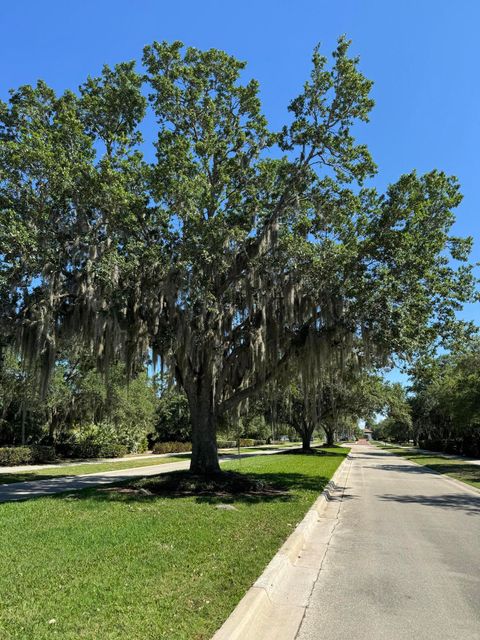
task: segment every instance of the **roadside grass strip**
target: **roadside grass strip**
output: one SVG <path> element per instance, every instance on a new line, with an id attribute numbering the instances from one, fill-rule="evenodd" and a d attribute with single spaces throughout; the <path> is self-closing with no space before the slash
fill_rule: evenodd
<path id="1" fill-rule="evenodd" d="M 400 456 L 427 467 L 438 473 L 446 475 L 470 485 L 476 488 L 480 489 L 480 465 L 474 465 L 460 459 L 451 459 L 433 454 L 420 452 L 414 448 L 409 448 L 397 447 L 393 445 L 383 445 L 376 443 L 378 447 L 396 455 Z"/>
<path id="2" fill-rule="evenodd" d="M 57 637 L 66 640 L 159 640 L 208 640 L 227 617 L 310 507 L 348 453 L 345 447 L 320 448 L 312 456 L 294 452 L 270 456 L 246 458 L 224 463 L 221 468 L 230 472 L 225 483 L 195 482 L 183 471 L 133 481 L 112 487 L 0 505 L 0 639 L 5 640 L 44 640 Z"/>

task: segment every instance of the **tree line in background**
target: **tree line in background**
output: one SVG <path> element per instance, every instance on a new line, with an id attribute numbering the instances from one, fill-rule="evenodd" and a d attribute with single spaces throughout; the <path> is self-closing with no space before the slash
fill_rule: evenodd
<path id="1" fill-rule="evenodd" d="M 107 377 L 98 372 L 89 357 L 70 359 L 65 355 L 56 365 L 45 395 L 41 397 L 34 382 L 22 368 L 18 356 L 6 350 L 0 378 L 0 446 L 23 445 L 53 445 L 57 453 L 64 456 L 83 457 L 113 456 L 144 451 L 158 442 L 191 443 L 192 431 L 191 417 L 187 397 L 180 388 L 166 385 L 160 374 L 147 375 L 147 369 L 128 379 L 124 364 L 118 363 L 110 368 Z M 352 439 L 360 435 L 357 425 L 359 418 L 367 419 L 385 406 L 388 388 L 377 375 L 363 375 L 344 386 L 340 385 L 310 400 L 324 403 L 318 409 L 324 419 L 312 422 L 307 398 L 298 383 L 292 382 L 285 386 L 271 385 L 239 416 L 231 416 L 220 424 L 217 431 L 218 445 L 235 444 L 241 439 L 270 442 L 285 436 L 292 440 L 301 440 L 307 450 L 314 435 L 331 443 L 336 438 Z M 338 411 L 332 410 L 336 399 Z"/>
<path id="2" fill-rule="evenodd" d="M 261 108 L 258 82 L 245 80 L 245 64 L 222 51 L 186 48 L 180 43 L 155 43 L 145 48 L 140 71 L 134 62 L 121 63 L 59 95 L 44 82 L 12 90 L 9 102 L 0 102 L 0 335 L 3 431 L 16 439 L 42 429 L 50 441 L 79 429 L 92 440 L 98 431 L 108 432 L 131 449 L 144 447 L 146 434 L 159 411 L 188 415 L 192 445 L 191 471 L 202 474 L 219 472 L 217 438 L 234 424 L 251 431 L 254 425 L 289 425 L 299 431 L 306 447 L 315 429 L 324 428 L 328 442 L 382 405 L 375 390 L 375 372 L 397 360 L 412 360 L 433 343 L 440 344 L 460 331 L 454 315 L 464 302 L 473 299 L 475 283 L 468 257 L 472 240 L 452 236 L 453 210 L 461 200 L 457 179 L 435 170 L 421 176 L 412 170 L 380 194 L 370 183 L 377 170 L 366 145 L 357 142 L 353 133 L 370 117 L 372 82 L 363 76 L 345 38 L 340 38 L 330 61 L 315 49 L 310 77 L 289 105 L 284 127 L 270 129 Z M 147 359 L 169 375 L 171 390 L 160 395 L 144 372 Z"/>
<path id="3" fill-rule="evenodd" d="M 476 338 L 454 348 L 449 352 L 439 356 L 420 359 L 411 370 L 411 382 L 407 393 L 398 384 L 394 400 L 389 407 L 387 418 L 374 427 L 374 437 L 380 440 L 387 440 L 400 443 L 412 441 L 416 444 L 427 449 L 476 457 L 480 457 L 480 341 Z"/>

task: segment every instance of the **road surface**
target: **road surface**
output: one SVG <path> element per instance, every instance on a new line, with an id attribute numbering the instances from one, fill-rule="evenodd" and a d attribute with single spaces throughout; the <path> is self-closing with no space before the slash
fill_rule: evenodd
<path id="1" fill-rule="evenodd" d="M 371 445 L 353 447 L 353 460 L 338 518 L 301 626 L 296 640 L 480 640 L 480 493 L 402 458 L 394 456 Z"/>

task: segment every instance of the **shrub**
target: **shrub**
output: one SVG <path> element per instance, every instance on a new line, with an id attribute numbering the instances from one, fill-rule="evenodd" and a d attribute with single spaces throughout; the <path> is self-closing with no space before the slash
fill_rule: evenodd
<path id="1" fill-rule="evenodd" d="M 130 451 L 130 453 L 143 453 L 147 451 L 148 449 L 148 441 L 147 436 L 143 436 L 136 444 L 136 446 L 134 450 Z"/>
<path id="2" fill-rule="evenodd" d="M 0 448 L 0 466 L 13 466 L 17 465 L 28 464 L 32 462 L 32 452 L 30 447 L 24 446 L 20 446 L 18 447 L 4 447 Z"/>
<path id="3" fill-rule="evenodd" d="M 125 445 L 113 443 L 107 444 L 108 443 L 100 445 L 99 450 L 98 457 L 109 458 L 113 458 L 122 457 L 128 454 L 128 450 Z"/>
<path id="4" fill-rule="evenodd" d="M 51 446 L 37 445 L 30 446 L 31 454 L 31 459 L 32 463 L 38 464 L 42 464 L 56 461 L 56 454 L 55 447 Z"/>
<path id="5" fill-rule="evenodd" d="M 11 466 L 27 464 L 41 464 L 55 461 L 56 457 L 55 448 L 51 446 L 32 445 L 28 446 L 24 446 L 6 447 L 0 448 L 0 466 Z"/>
<path id="6" fill-rule="evenodd" d="M 125 456 L 128 452 L 127 446 L 116 443 L 99 443 L 87 439 L 82 442 L 67 443 L 59 446 L 57 449 L 64 457 L 85 459 L 92 458 L 115 458 Z"/>
<path id="7" fill-rule="evenodd" d="M 254 439 L 246 438 L 240 438 L 239 441 L 239 446 L 242 447 L 248 447 L 253 446 L 255 445 L 255 441 Z"/>
<path id="8" fill-rule="evenodd" d="M 258 439 L 254 440 L 254 445 L 257 446 L 265 445 L 266 444 L 266 440 L 261 439 Z"/>
<path id="9" fill-rule="evenodd" d="M 191 443 L 177 442 L 157 442 L 153 447 L 152 453 L 156 454 L 175 453 L 184 452 L 189 452 L 193 449 Z"/>
<path id="10" fill-rule="evenodd" d="M 237 447 L 237 442 L 235 441 L 230 441 L 227 440 L 223 441 L 217 441 L 217 448 L 233 448 Z"/>

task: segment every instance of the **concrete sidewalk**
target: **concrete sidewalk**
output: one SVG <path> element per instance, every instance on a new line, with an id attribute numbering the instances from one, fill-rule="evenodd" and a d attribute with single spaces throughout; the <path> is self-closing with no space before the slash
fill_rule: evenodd
<path id="1" fill-rule="evenodd" d="M 324 558 L 296 640 L 344 640 L 351 637 L 357 640 L 480 640 L 480 495 L 475 490 L 370 445 L 353 447 L 353 459 L 346 489 L 342 497 L 336 525 L 328 542 L 328 550 Z"/>
<path id="2" fill-rule="evenodd" d="M 189 456 L 190 452 L 173 452 L 162 454 L 154 454 L 150 452 L 145 453 L 114 458 L 102 458 L 88 459 L 72 461 L 64 460 L 60 462 L 43 464 L 34 464 L 10 466 L 0 466 L 0 474 L 5 473 L 18 473 L 53 468 L 73 467 L 77 466 L 132 461 L 148 459 L 156 459 L 175 456 Z M 265 446 L 265 452 L 269 452 L 268 447 L 273 445 L 260 445 L 252 447 L 241 447 L 241 449 L 254 449 L 254 454 Z M 234 453 L 238 448 L 224 448 L 219 450 L 220 455 Z M 278 451 L 294 449 L 301 445 L 296 445 L 279 447 Z"/>
<path id="3" fill-rule="evenodd" d="M 20 482 L 7 484 L 0 484 L 0 502 L 5 502 L 21 500 L 96 487 L 124 481 L 133 478 L 157 475 L 179 470 L 189 469 L 190 459 L 185 460 L 181 461 L 134 468 L 99 472 L 74 476 L 63 476 L 55 478 Z M 285 453 L 285 449 L 275 449 L 277 450 L 254 451 L 241 454 L 226 454 L 220 455 L 220 462 L 248 457 L 270 455 Z"/>
<path id="4" fill-rule="evenodd" d="M 127 469 L 73 476 L 66 476 L 55 478 L 6 484 L 0 485 L 0 502 L 23 500 L 43 496 L 106 485 L 127 480 L 130 478 L 150 476 L 189 468 L 190 460 L 172 463 Z"/>
<path id="5" fill-rule="evenodd" d="M 160 458 L 185 455 L 189 455 L 189 453 L 178 452 L 180 453 L 173 453 L 159 454 L 147 453 L 114 458 L 100 458 L 71 461 L 66 460 L 59 462 L 43 464 L 33 464 L 10 466 L 0 466 L 0 474 L 11 473 L 19 473 L 54 468 L 73 467 L 87 465 L 93 465 L 143 460 L 144 459 L 150 459 L 154 460 Z"/>

